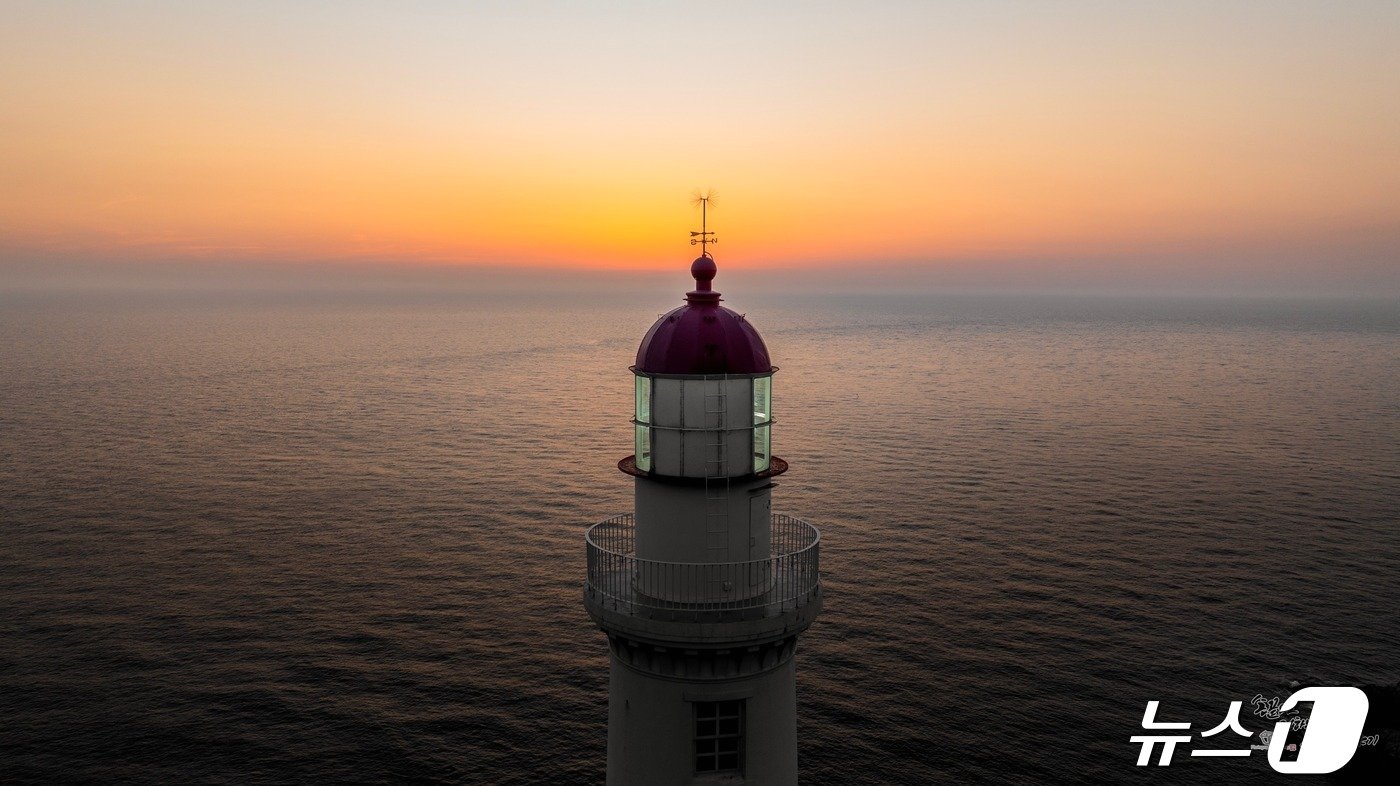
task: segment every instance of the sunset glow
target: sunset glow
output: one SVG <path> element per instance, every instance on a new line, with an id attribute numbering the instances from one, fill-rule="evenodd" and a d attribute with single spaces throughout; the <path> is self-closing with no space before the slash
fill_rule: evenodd
<path id="1" fill-rule="evenodd" d="M 5 260 L 367 260 L 445 265 L 495 264 L 650 269 L 673 265 L 695 216 L 688 197 L 697 186 L 716 189 L 725 260 L 755 268 L 860 260 L 917 267 L 1009 260 L 1142 257 L 1183 278 L 1231 253 L 1334 273 L 1358 282 L 1391 282 L 1400 246 L 1400 7 L 1394 3 L 971 4 L 803 5 L 801 11 L 722 4 L 278 4 L 10 4 L 0 43 L 0 254 Z"/>

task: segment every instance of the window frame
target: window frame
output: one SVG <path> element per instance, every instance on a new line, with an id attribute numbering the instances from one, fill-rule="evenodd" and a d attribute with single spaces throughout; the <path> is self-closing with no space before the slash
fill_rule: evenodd
<path id="1" fill-rule="evenodd" d="M 692 701 L 692 753 L 694 775 L 743 775 L 745 766 L 746 730 L 746 700 L 741 698 L 715 701 Z M 721 723 L 725 721 L 734 721 L 734 732 L 721 733 Z M 721 766 L 724 758 L 733 756 L 733 767 Z M 733 750 L 721 749 L 722 742 L 733 741 Z M 713 724 L 713 732 L 702 733 L 704 723 Z M 702 752 L 701 748 L 704 743 L 710 743 L 710 750 Z"/>

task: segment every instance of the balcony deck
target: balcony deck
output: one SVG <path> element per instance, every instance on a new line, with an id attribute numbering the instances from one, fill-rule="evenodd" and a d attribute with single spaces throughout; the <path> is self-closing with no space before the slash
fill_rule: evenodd
<path id="1" fill-rule="evenodd" d="M 819 554 L 821 533 L 805 520 L 782 514 L 773 514 L 769 558 L 742 562 L 712 563 L 681 563 L 639 559 L 635 554 L 635 522 L 632 514 L 621 514 L 593 525 L 586 531 L 587 575 L 584 604 L 601 626 L 626 632 L 670 639 L 756 637 L 807 627 L 820 608 Z"/>

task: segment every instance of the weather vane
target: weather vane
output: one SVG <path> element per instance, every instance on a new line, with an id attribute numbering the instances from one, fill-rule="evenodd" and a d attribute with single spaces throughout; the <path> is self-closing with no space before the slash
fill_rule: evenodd
<path id="1" fill-rule="evenodd" d="M 718 242 L 714 233 L 707 230 L 707 212 L 708 204 L 714 199 L 714 193 L 711 189 L 702 194 L 698 192 L 693 201 L 702 207 L 702 231 L 690 231 L 690 245 L 700 244 L 702 248 L 702 257 L 709 257 L 708 245 Z"/>

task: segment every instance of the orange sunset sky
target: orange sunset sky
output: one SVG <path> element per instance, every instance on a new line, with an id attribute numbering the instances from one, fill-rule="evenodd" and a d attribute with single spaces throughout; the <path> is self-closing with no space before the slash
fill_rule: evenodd
<path id="1" fill-rule="evenodd" d="M 684 234 L 699 221 L 688 200 L 697 186 L 716 189 L 721 263 L 751 270 L 861 266 L 891 273 L 957 271 L 961 281 L 1025 270 L 1034 282 L 1070 274 L 1209 286 L 1217 275 L 1300 291 L 1400 292 L 1400 3 L 1392 2 L 917 3 L 5 2 L 0 37 L 0 272 L 16 276 L 61 266 L 296 264 L 591 267 L 654 271 L 690 257 Z"/>

